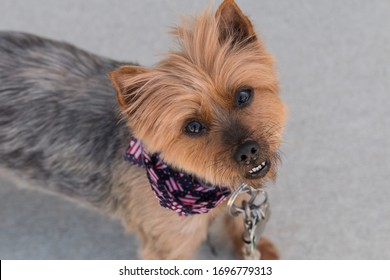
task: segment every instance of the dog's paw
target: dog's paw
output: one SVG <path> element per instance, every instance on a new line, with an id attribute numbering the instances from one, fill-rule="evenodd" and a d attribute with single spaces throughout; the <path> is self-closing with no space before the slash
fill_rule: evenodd
<path id="1" fill-rule="evenodd" d="M 268 239 L 263 237 L 264 238 L 261 238 L 259 243 L 257 247 L 261 254 L 261 260 L 276 260 L 280 258 L 279 252 L 278 251 L 274 244 Z"/>

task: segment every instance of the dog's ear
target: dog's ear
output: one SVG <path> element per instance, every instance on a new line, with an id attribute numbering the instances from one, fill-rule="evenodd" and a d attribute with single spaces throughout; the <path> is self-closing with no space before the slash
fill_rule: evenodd
<path id="1" fill-rule="evenodd" d="M 234 0 L 224 0 L 217 10 L 216 15 L 219 19 L 219 38 L 222 43 L 229 40 L 234 44 L 239 44 L 244 45 L 253 42 L 257 40 L 256 34 L 252 24 L 248 17 L 244 15 Z"/>
<path id="2" fill-rule="evenodd" d="M 135 96 L 130 93 L 134 92 L 144 85 L 143 79 L 137 79 L 137 76 L 147 73 L 148 71 L 147 69 L 142 67 L 136 66 L 123 66 L 109 73 L 109 77 L 113 84 L 117 93 L 117 99 L 119 103 L 123 109 L 127 109 L 134 100 Z"/>

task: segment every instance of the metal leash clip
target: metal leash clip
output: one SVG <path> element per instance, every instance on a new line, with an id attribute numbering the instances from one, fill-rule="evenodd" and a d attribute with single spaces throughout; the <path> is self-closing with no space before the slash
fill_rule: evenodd
<path id="1" fill-rule="evenodd" d="M 268 194 L 262 189 L 256 189 L 246 184 L 242 184 L 231 196 L 227 204 L 227 211 L 230 216 L 235 217 L 241 214 L 243 215 L 244 225 L 244 231 L 242 235 L 242 239 L 244 243 L 243 250 L 244 258 L 249 260 L 260 259 L 261 256 L 259 250 L 257 249 L 257 245 L 264 230 L 270 215 L 268 199 Z M 241 206 L 238 206 L 234 204 L 239 195 L 244 194 L 250 196 L 249 200 L 242 199 Z"/>

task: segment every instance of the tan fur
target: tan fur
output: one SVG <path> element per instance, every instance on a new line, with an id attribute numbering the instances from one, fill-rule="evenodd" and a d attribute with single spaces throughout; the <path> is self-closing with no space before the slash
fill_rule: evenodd
<path id="1" fill-rule="evenodd" d="M 177 48 L 169 54 L 153 68 L 125 66 L 109 74 L 118 93 L 118 99 L 131 130 L 135 137 L 139 138 L 150 152 L 160 152 L 166 162 L 207 182 L 219 185 L 227 186 L 233 189 L 243 183 L 258 187 L 264 186 L 267 181 L 275 178 L 282 132 L 286 117 L 286 111 L 278 93 L 279 89 L 272 56 L 267 52 L 256 34 L 250 21 L 232 0 L 225 0 L 216 12 L 207 10 L 196 18 L 183 18 L 181 25 L 172 31 L 177 40 Z M 224 212 L 225 208 L 221 206 L 207 214 L 180 218 L 173 212 L 159 206 L 150 188 L 135 188 L 130 190 L 132 199 L 128 203 L 128 207 L 125 211 L 126 225 L 130 228 L 135 228 L 143 241 L 143 254 L 144 258 L 183 259 L 192 257 L 198 246 L 206 237 L 208 226 L 214 216 Z M 261 158 L 271 160 L 271 169 L 263 179 L 248 179 L 243 176 L 243 169 L 232 160 L 232 153 L 245 139 L 253 139 L 262 144 Z M 235 94 L 238 89 L 250 86 L 254 91 L 254 100 L 248 107 L 237 109 L 235 103 Z M 183 132 L 186 123 L 193 118 L 207 124 L 207 134 L 196 137 L 190 137 Z M 247 131 L 246 137 L 231 144 L 228 135 L 238 128 Z M 139 185 L 149 185 L 144 175 L 142 181 Z M 233 234 L 235 240 L 241 241 L 239 234 Z M 138 211 L 145 208 L 147 204 L 147 213 Z M 266 247 L 270 247 L 265 240 L 262 244 Z"/>

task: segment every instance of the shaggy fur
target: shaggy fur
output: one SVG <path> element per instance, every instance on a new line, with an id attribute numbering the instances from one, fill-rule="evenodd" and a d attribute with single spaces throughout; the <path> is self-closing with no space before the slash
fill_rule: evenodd
<path id="1" fill-rule="evenodd" d="M 216 12 L 208 10 L 196 18 L 186 19 L 172 32 L 177 40 L 177 49 L 169 54 L 152 69 L 114 61 L 87 53 L 70 45 L 26 34 L 6 32 L 0 32 L 0 168 L 17 178 L 22 179 L 39 188 L 58 193 L 87 204 L 123 221 L 125 227 L 136 232 L 142 241 L 142 257 L 149 259 L 187 259 L 192 257 L 200 243 L 206 238 L 208 226 L 215 216 L 226 211 L 223 205 L 206 214 L 182 218 L 173 212 L 160 207 L 149 185 L 144 170 L 126 163 L 123 156 L 131 134 L 140 139 L 150 152 L 159 152 L 166 162 L 209 183 L 235 188 L 244 182 L 255 187 L 262 187 L 270 179 L 275 179 L 282 130 L 285 120 L 285 107 L 278 95 L 278 85 L 272 59 L 255 33 L 252 24 L 232 0 L 225 0 Z M 271 168 L 262 178 L 250 179 L 245 175 L 252 166 L 236 163 L 233 153 L 248 139 L 256 141 L 260 149 L 256 163 L 268 160 Z M 236 108 L 236 91 L 246 87 L 253 88 L 253 101 L 244 108 Z M 205 133 L 196 137 L 188 136 L 183 129 L 190 120 L 197 120 L 206 125 Z M 242 228 L 240 221 L 231 220 L 229 230 L 239 253 Z M 270 243 L 264 240 L 260 243 L 264 258 L 276 258 L 276 251 Z M 115 99 L 115 88 L 117 93 L 117 103 Z M 107 76 L 108 72 L 114 86 Z"/>

